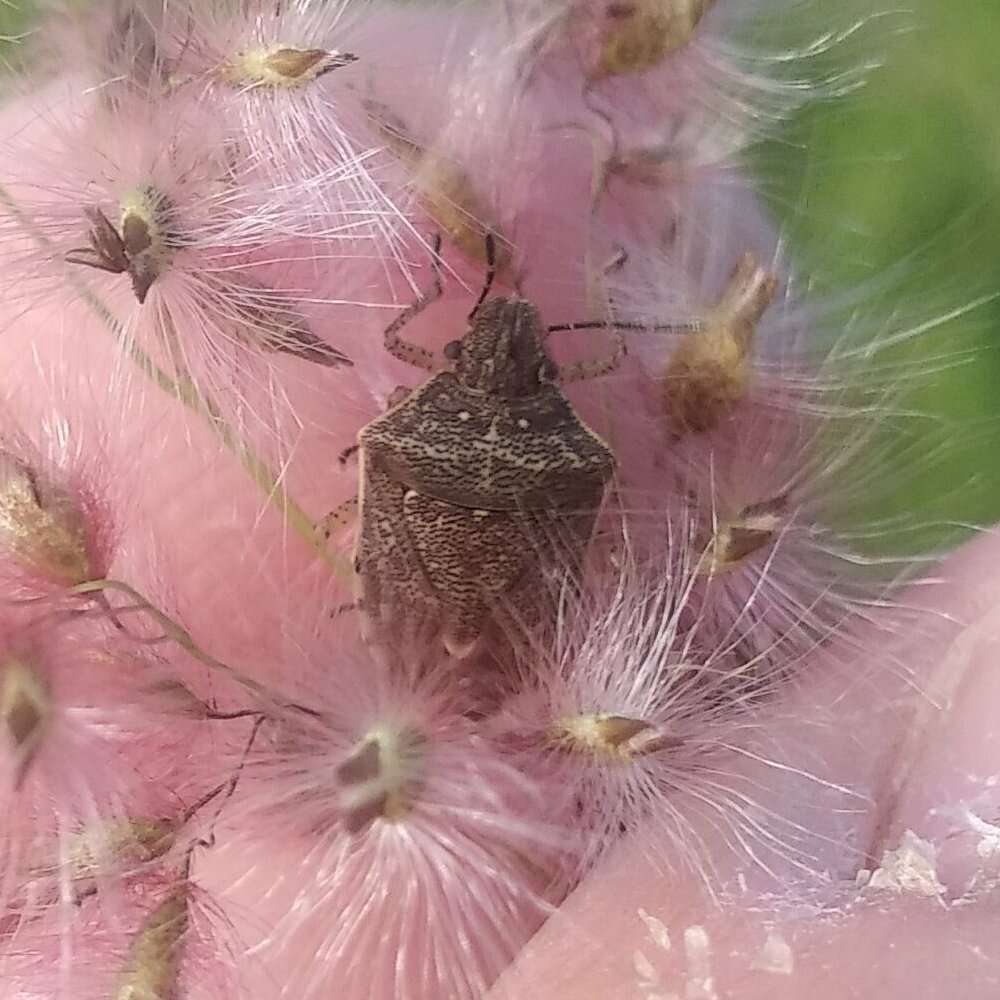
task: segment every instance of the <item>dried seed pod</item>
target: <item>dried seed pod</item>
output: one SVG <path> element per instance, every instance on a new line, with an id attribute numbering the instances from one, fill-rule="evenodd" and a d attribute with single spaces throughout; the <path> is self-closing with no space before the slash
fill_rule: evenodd
<path id="1" fill-rule="evenodd" d="M 594 79 L 642 72 L 656 66 L 670 54 L 687 44 L 713 0 L 608 0 L 599 4 L 598 23 L 598 53 L 596 63 L 590 75 Z"/>
<path id="2" fill-rule="evenodd" d="M 100 575 L 90 552 L 86 513 L 80 504 L 69 492 L 42 481 L 31 467 L 8 453 L 0 451 L 0 546 L 29 572 L 67 586 L 73 586 Z"/>
<path id="3" fill-rule="evenodd" d="M 358 833 L 378 818 L 395 823 L 407 814 L 420 788 L 425 737 L 417 731 L 406 727 L 396 732 L 384 728 L 367 735 L 337 769 L 336 776 L 342 788 L 341 798 L 345 828 L 352 833 Z"/>
<path id="4" fill-rule="evenodd" d="M 433 148 L 425 148 L 409 136 L 405 127 L 384 107 L 368 102 L 368 111 L 389 148 L 411 171 L 411 183 L 425 211 L 462 251 L 471 258 L 486 263 L 486 236 L 491 233 L 495 238 L 495 267 L 502 272 L 510 263 L 510 245 L 502 236 L 473 180 L 460 165 Z"/>
<path id="5" fill-rule="evenodd" d="M 752 352 L 756 326 L 773 299 L 777 286 L 776 276 L 760 267 L 752 255 L 746 254 L 740 260 L 718 304 L 706 313 L 698 330 L 682 339 L 670 358 L 665 371 L 665 408 L 675 434 L 698 433 L 713 430 L 747 394 L 752 376 Z"/>
<path id="6" fill-rule="evenodd" d="M 244 50 L 223 65 L 220 70 L 220 75 L 225 82 L 238 87 L 261 87 L 277 89 L 292 89 L 304 86 L 332 71 L 355 62 L 358 57 L 350 53 L 319 49 L 303 49 L 291 46 L 278 45 Z"/>
<path id="7" fill-rule="evenodd" d="M 240 292 L 247 296 L 232 303 L 231 309 L 242 334 L 251 342 L 268 350 L 289 354 L 302 360 L 328 367 L 349 366 L 353 364 L 349 358 L 312 332 L 307 320 L 274 292 L 260 287 L 254 287 L 242 279 Z"/>
<path id="8" fill-rule="evenodd" d="M 658 752 L 679 741 L 659 733 L 653 724 L 644 720 L 617 715 L 598 713 L 567 717 L 556 720 L 551 726 L 547 735 L 547 742 L 559 749 L 610 762 L 618 761 L 626 763 L 641 755 Z"/>
<path id="9" fill-rule="evenodd" d="M 83 211 L 91 225 L 88 234 L 89 247 L 72 250 L 66 256 L 67 262 L 86 266 L 116 274 L 128 273 L 139 304 L 144 302 L 152 285 L 168 266 L 171 254 L 180 242 L 179 235 L 171 231 L 172 209 L 169 199 L 150 186 L 140 186 L 125 194 L 120 201 L 119 228 L 115 227 L 100 208 L 92 206 Z"/>
<path id="10" fill-rule="evenodd" d="M 708 547 L 708 556 L 703 571 L 712 574 L 728 571 L 739 566 L 752 555 L 773 543 L 787 521 L 788 497 L 783 495 L 767 501 L 747 506 L 734 517 L 719 523 Z"/>
<path id="11" fill-rule="evenodd" d="M 189 925 L 189 891 L 186 885 L 173 891 L 153 911 L 133 939 L 115 996 L 115 1000 L 177 1000 L 182 958 L 183 939 Z"/>
<path id="12" fill-rule="evenodd" d="M 45 683 L 35 670 L 21 659 L 7 658 L 0 666 L 0 721 L 14 764 L 15 784 L 20 782 L 35 756 L 43 739 L 47 720 L 51 709 L 51 698 Z"/>

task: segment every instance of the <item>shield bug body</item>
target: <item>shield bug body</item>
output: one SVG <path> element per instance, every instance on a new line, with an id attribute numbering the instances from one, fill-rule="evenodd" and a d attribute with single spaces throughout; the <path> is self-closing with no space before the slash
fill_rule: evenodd
<path id="1" fill-rule="evenodd" d="M 538 620 L 545 602 L 547 573 L 556 566 L 573 567 L 587 546 L 615 459 L 607 445 L 581 420 L 559 388 L 560 384 L 604 374 L 617 368 L 625 349 L 619 333 L 616 352 L 604 361 L 584 362 L 559 370 L 544 350 L 549 331 L 608 326 L 604 322 L 545 327 L 535 305 L 519 297 L 488 297 L 492 268 L 466 333 L 443 349 L 447 364 L 442 371 L 431 353 L 398 337 L 401 327 L 442 294 L 439 276 L 433 289 L 404 311 L 385 332 L 386 347 L 394 356 L 436 374 L 359 432 L 359 532 L 355 555 L 361 609 L 377 632 L 400 632 L 416 623 L 440 629 L 447 649 L 457 657 L 469 656 L 489 618 L 503 608 L 521 622 Z"/>

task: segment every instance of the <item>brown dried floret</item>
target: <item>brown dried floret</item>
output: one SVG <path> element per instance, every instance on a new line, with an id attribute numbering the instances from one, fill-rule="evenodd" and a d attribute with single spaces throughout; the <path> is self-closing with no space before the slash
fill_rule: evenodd
<path id="1" fill-rule="evenodd" d="M 66 254 L 65 261 L 116 274 L 128 274 L 137 300 L 142 304 L 156 280 L 167 268 L 172 254 L 179 244 L 179 236 L 172 230 L 173 210 L 168 198 L 149 185 L 142 185 L 125 194 L 119 202 L 120 215 L 117 229 L 99 207 L 91 206 L 83 210 L 90 225 L 87 234 L 89 246 L 72 250 Z"/>
<path id="2" fill-rule="evenodd" d="M 176 835 L 175 824 L 168 819 L 148 817 L 124 817 L 84 828 L 70 838 L 66 854 L 73 879 L 89 879 L 112 871 L 133 868 L 163 857 L 174 846 Z"/>
<path id="3" fill-rule="evenodd" d="M 189 891 L 186 885 L 172 891 L 148 917 L 133 940 L 113 1000 L 179 1000 L 179 986 L 184 938 L 190 922 L 190 908 Z"/>
<path id="4" fill-rule="evenodd" d="M 276 45 L 246 49 L 222 65 L 220 72 L 223 80 L 231 85 L 241 87 L 260 87 L 276 89 L 293 89 L 305 86 L 326 74 L 356 61 L 357 57 L 351 53 L 315 48 L 301 48 L 285 45 Z"/>
<path id="5" fill-rule="evenodd" d="M 91 579 L 96 573 L 88 543 L 87 516 L 81 505 L 69 492 L 43 480 L 29 465 L 8 453 L 0 450 L 0 547 L 31 572 L 69 587 Z"/>
<path id="6" fill-rule="evenodd" d="M 500 273 L 510 264 L 510 245 L 502 236 L 474 181 L 460 164 L 432 147 L 426 148 L 413 139 L 402 124 L 384 108 L 369 101 L 369 114 L 391 151 L 411 172 L 410 181 L 425 211 L 462 251 L 471 258 L 486 263 L 487 234 L 494 236 L 495 258 L 494 265 Z"/>
<path id="7" fill-rule="evenodd" d="M 648 721 L 609 713 L 582 713 L 557 719 L 549 728 L 547 742 L 558 749 L 603 761 L 625 763 L 638 757 L 660 751 L 679 742 L 676 738 L 664 736 Z"/>
<path id="8" fill-rule="evenodd" d="M 752 354 L 757 324 L 773 299 L 777 286 L 775 275 L 759 266 L 752 254 L 746 254 L 740 260 L 718 304 L 706 313 L 698 330 L 682 339 L 670 358 L 665 371 L 664 405 L 675 434 L 698 433 L 712 430 L 747 396 L 752 376 Z"/>
<path id="9" fill-rule="evenodd" d="M 240 335 L 246 338 L 249 342 L 266 350 L 289 354 L 302 360 L 328 367 L 350 366 L 354 363 L 346 356 L 314 333 L 305 317 L 273 291 L 249 285 L 244 281 L 242 291 L 246 297 L 233 303 L 231 311 Z"/>
<path id="10" fill-rule="evenodd" d="M 656 66 L 672 53 L 688 43 L 705 13 L 714 0 L 607 0 L 600 15 L 598 57 L 591 75 L 594 79 L 642 72 Z"/>
<path id="11" fill-rule="evenodd" d="M 705 571 L 711 574 L 723 572 L 738 566 L 757 552 L 772 544 L 787 523 L 788 497 L 783 495 L 766 501 L 746 506 L 734 517 L 720 522 L 709 545 L 705 567 Z"/>
<path id="12" fill-rule="evenodd" d="M 0 726 L 13 762 L 17 782 L 21 781 L 39 749 L 51 709 L 50 694 L 42 678 L 28 663 L 19 658 L 9 657 L 0 664 Z"/>

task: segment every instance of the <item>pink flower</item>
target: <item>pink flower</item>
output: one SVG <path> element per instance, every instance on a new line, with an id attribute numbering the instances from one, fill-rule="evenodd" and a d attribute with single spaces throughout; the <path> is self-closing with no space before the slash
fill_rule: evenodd
<path id="1" fill-rule="evenodd" d="M 262 729 L 219 830 L 221 862 L 206 857 L 202 877 L 211 880 L 245 937 L 261 936 L 251 953 L 263 963 L 256 995 L 264 996 L 277 979 L 285 996 L 323 997 L 332 988 L 388 1000 L 480 995 L 558 900 L 562 882 L 556 861 L 563 847 L 542 818 L 543 790 L 479 732 L 455 664 L 415 650 L 383 661 L 343 634 L 337 642 L 314 643 L 288 676 L 286 707 Z M 264 902 L 255 917 L 245 915 L 252 899 Z"/>

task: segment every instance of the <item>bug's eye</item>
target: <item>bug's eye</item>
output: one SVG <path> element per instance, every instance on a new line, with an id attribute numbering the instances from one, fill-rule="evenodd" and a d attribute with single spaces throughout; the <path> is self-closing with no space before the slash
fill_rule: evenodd
<path id="1" fill-rule="evenodd" d="M 449 360 L 452 361 L 458 360 L 462 353 L 462 347 L 461 342 L 456 340 L 448 343 L 444 346 L 443 351 L 444 357 Z"/>

